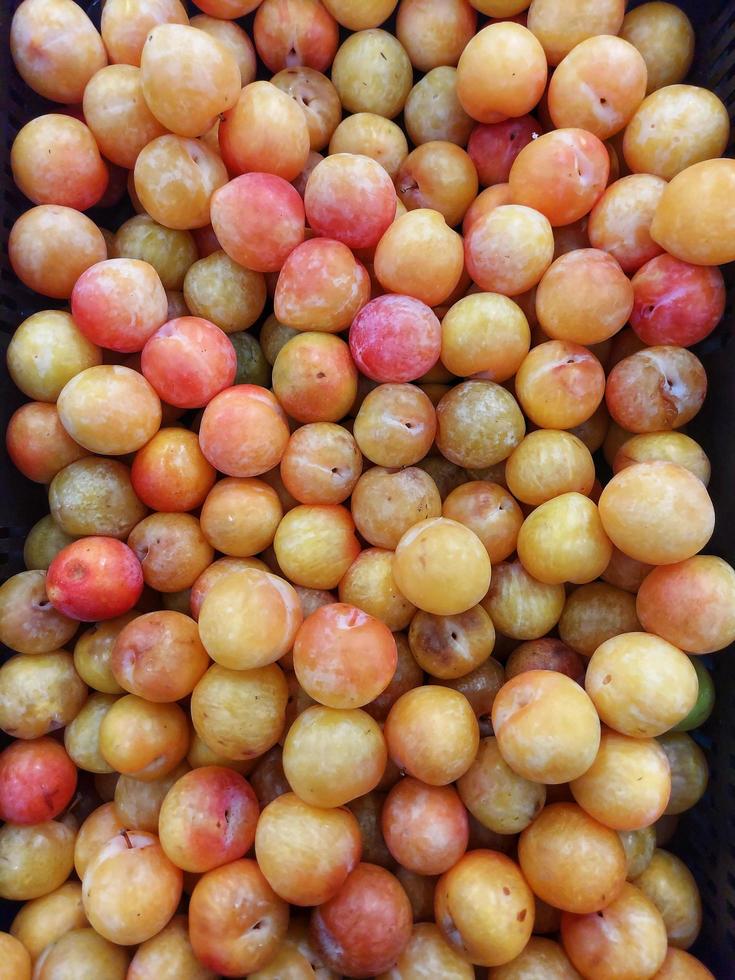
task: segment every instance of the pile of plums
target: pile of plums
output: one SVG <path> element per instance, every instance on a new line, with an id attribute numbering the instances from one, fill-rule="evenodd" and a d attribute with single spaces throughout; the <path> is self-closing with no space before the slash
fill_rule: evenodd
<path id="1" fill-rule="evenodd" d="M 701 899 L 692 873 L 666 845 L 708 784 L 707 759 L 691 733 L 713 710 L 712 658 L 735 640 L 735 570 L 707 549 L 714 525 L 709 457 L 686 429 L 706 399 L 707 375 L 693 348 L 716 328 L 726 306 L 722 264 L 735 260 L 735 161 L 728 159 L 729 113 L 715 93 L 685 82 L 695 53 L 692 24 L 676 5 L 651 1 L 626 12 L 624 0 L 237 0 L 198 0 L 191 17 L 178 0 L 105 0 L 99 30 L 74 0 L 22 0 L 11 22 L 11 55 L 22 80 L 49 104 L 16 133 L 9 164 L 27 205 L 10 230 L 9 262 L 38 310 L 17 325 L 6 354 L 9 374 L 26 399 L 7 426 L 7 451 L 21 474 L 47 489 L 49 512 L 29 530 L 22 571 L 0 587 L 0 639 L 12 652 L 0 668 L 0 727 L 10 740 L 0 757 L 0 896 L 23 904 L 0 942 L 1 980 L 331 980 L 349 978 L 464 980 L 703 980 L 713 975 L 687 951 L 701 930 Z"/>

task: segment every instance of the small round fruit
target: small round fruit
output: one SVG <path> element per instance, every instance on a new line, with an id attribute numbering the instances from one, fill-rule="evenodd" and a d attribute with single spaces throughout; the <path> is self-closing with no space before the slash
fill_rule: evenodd
<path id="1" fill-rule="evenodd" d="M 637 614 L 644 628 L 687 652 L 698 654 L 708 653 L 723 649 L 735 640 L 735 619 L 733 615 L 735 596 L 735 572 L 729 564 L 715 555 L 697 555 L 684 561 L 655 568 L 648 574 L 641 584 L 636 601 Z"/>
<path id="2" fill-rule="evenodd" d="M 305 424 L 292 434 L 280 463 L 280 475 L 285 487 L 301 504 L 339 504 L 350 496 L 362 471 L 363 461 L 355 439 L 343 426 L 331 422 Z"/>
<path id="3" fill-rule="evenodd" d="M 383 116 L 368 112 L 360 112 L 348 116 L 340 122 L 333 134 L 329 144 L 329 154 L 346 153 L 363 155 L 373 159 L 381 165 L 391 178 L 395 178 L 401 165 L 408 155 L 408 147 L 406 137 L 400 126 Z"/>
<path id="4" fill-rule="evenodd" d="M 121 945 L 136 945 L 155 935 L 165 926 L 176 910 L 182 891 L 182 872 L 169 861 L 155 835 L 133 831 L 123 831 L 101 847 L 85 870 L 82 885 L 82 893 L 85 912 L 93 928 L 106 939 Z"/>
<path id="5" fill-rule="evenodd" d="M 152 781 L 168 774 L 181 762 L 187 752 L 190 738 L 186 715 L 176 703 L 153 703 L 131 694 L 116 700 L 103 717 L 99 733 L 99 746 L 102 758 L 118 772 L 145 781 Z"/>
<path id="6" fill-rule="evenodd" d="M 593 701 L 577 683 L 560 672 L 543 670 L 530 670 L 517 675 L 506 682 L 495 698 L 492 711 L 493 728 L 502 757 L 515 772 L 527 779 L 550 784 L 565 783 L 582 775 L 594 762 L 600 743 L 600 725 Z"/>
<path id="7" fill-rule="evenodd" d="M 587 497 L 577 493 L 566 493 L 540 504 L 525 520 L 519 532 L 517 546 L 518 556 L 530 574 L 540 581 L 549 584 L 568 582 L 582 584 L 596 579 L 606 569 L 612 555 L 612 545 L 604 530 L 596 505 Z"/>
<path id="8" fill-rule="evenodd" d="M 539 210 L 515 202 L 511 204 L 502 204 L 476 217 L 468 228 L 465 237 L 465 260 L 468 272 L 475 283 L 483 290 L 515 297 L 526 292 L 539 283 L 554 259 L 554 240 L 551 226 L 547 217 Z"/>
<path id="9" fill-rule="evenodd" d="M 695 39 L 692 25 L 684 10 L 671 3 L 657 1 L 644 4 L 628 12 L 623 19 L 620 36 L 632 43 L 641 53 L 646 63 L 648 78 L 646 93 L 650 93 L 666 86 L 681 82 L 687 75 L 693 59 Z"/>
<path id="10" fill-rule="evenodd" d="M 299 682 L 308 695 L 320 703 L 333 708 L 359 708 L 371 702 L 385 690 L 395 672 L 397 660 L 396 644 L 390 631 L 384 624 L 356 607 L 342 603 L 330 603 L 314 611 L 301 625 L 293 642 L 293 667 Z"/>
<path id="11" fill-rule="evenodd" d="M 289 431 L 285 414 L 277 399 L 270 391 L 257 385 L 245 384 L 223 390 L 208 403 L 203 414 L 199 431 L 199 441 L 204 456 L 220 472 L 233 477 L 249 477 L 258 476 L 274 468 L 279 463 L 289 439 Z"/>
<path id="12" fill-rule="evenodd" d="M 516 773 L 502 757 L 496 736 L 482 739 L 477 757 L 467 772 L 458 779 L 457 787 L 461 800 L 473 816 L 485 827 L 498 834 L 515 834 L 525 829 L 543 808 L 546 797 L 545 785 L 524 778 Z"/>
<path id="13" fill-rule="evenodd" d="M 675 176 L 667 186 L 656 211 L 651 227 L 652 238 L 675 258 L 697 265 L 721 265 L 733 260 L 735 253 L 732 234 L 735 223 L 735 213 L 729 206 L 735 181 L 735 163 L 728 159 L 715 159 L 694 164 Z"/>
<path id="14" fill-rule="evenodd" d="M 153 27 L 148 34 L 141 55 L 141 79 L 143 94 L 149 108 L 162 125 L 176 134 L 185 137 L 199 137 L 211 128 L 217 116 L 234 106 L 241 89 L 241 76 L 234 54 L 223 43 L 201 30 L 182 24 L 164 23 Z"/>
<path id="15" fill-rule="evenodd" d="M 551 630 L 559 620 L 565 603 L 565 590 L 563 585 L 549 585 L 539 582 L 531 576 L 517 559 L 494 566 L 491 586 L 482 604 L 491 617 L 497 630 L 506 636 L 519 640 L 532 640 L 543 636 Z"/>
<path id="16" fill-rule="evenodd" d="M 630 831 L 651 826 L 663 813 L 668 803 L 671 789 L 671 779 L 667 757 L 655 739 L 634 738 L 607 731 L 602 734 L 599 751 L 591 767 L 581 776 L 571 782 L 570 787 L 575 800 L 583 809 L 600 822 L 617 830 Z"/>
<path id="17" fill-rule="evenodd" d="M 391 969 L 379 975 L 378 980 L 417 980 L 423 972 L 428 971 L 428 976 L 440 976 L 447 980 L 471 980 L 474 976 L 474 968 L 448 944 L 435 924 L 428 921 L 419 921 L 414 926 L 411 937 Z M 411 898 L 407 884 L 408 880 L 426 881 L 431 880 L 420 877 L 408 879 L 403 875 L 411 874 L 399 868 L 397 876 Z"/>
<path id="18" fill-rule="evenodd" d="M 254 974 L 272 960 L 286 935 L 289 913 L 288 906 L 272 890 L 255 861 L 242 859 L 212 870 L 201 877 L 192 891 L 189 909 L 189 926 L 190 938 L 197 960 L 215 973 L 233 977 Z"/>
<path id="19" fill-rule="evenodd" d="M 370 29 L 351 34 L 342 44 L 336 54 L 332 66 L 332 79 L 344 108 L 350 112 L 372 112 L 391 119 L 397 115 L 403 107 L 413 82 L 412 66 L 407 53 L 398 39 L 384 30 Z"/>
<path id="20" fill-rule="evenodd" d="M 671 564 L 691 558 L 707 544 L 714 526 L 714 512 L 712 502 L 702 482 L 689 471 L 676 464 L 663 461 L 637 463 L 621 471 L 606 485 L 599 499 L 600 517 L 605 531 L 615 546 L 631 558 L 651 564 Z"/>
<path id="21" fill-rule="evenodd" d="M 107 54 L 100 35 L 83 9 L 78 5 L 67 0 L 32 0 L 15 9 L 10 28 L 10 51 L 18 72 L 29 87 L 47 99 L 71 105 L 80 103 L 86 85 L 96 72 L 107 64 Z"/>
<path id="22" fill-rule="evenodd" d="M 687 733 L 671 731 L 659 737 L 658 741 L 668 757 L 671 773 L 672 790 L 668 805 L 665 811 L 666 815 L 678 815 L 694 807 L 706 790 L 709 777 L 709 770 L 706 757 L 697 743 Z"/>
<path id="23" fill-rule="evenodd" d="M 334 153 L 318 163 L 308 179 L 304 196 L 304 205 L 309 226 L 320 236 L 337 240 L 352 248 L 370 248 L 376 245 L 385 231 L 395 218 L 396 194 L 392 181 L 380 163 L 366 155 L 355 153 Z"/>
<path id="24" fill-rule="evenodd" d="M 158 396 L 153 388 L 143 376 L 133 369 L 118 364 L 105 364 L 88 368 L 73 377 L 65 386 L 59 395 L 57 406 L 62 424 L 75 441 L 92 452 L 109 455 L 124 455 L 140 449 L 158 431 L 161 421 L 161 404 Z"/>
<path id="25" fill-rule="evenodd" d="M 669 945 L 687 950 L 696 940 L 702 925 L 702 903 L 696 882 L 690 870 L 677 856 L 662 849 L 656 849 L 644 871 L 632 881 L 656 906 L 661 914 L 665 924 Z"/>
<path id="26" fill-rule="evenodd" d="M 394 469 L 405 466 L 411 466 L 423 459 L 433 443 L 437 426 L 435 409 L 427 394 L 414 384 L 382 384 L 368 392 L 357 413 L 353 427 L 354 437 L 362 453 L 371 461 L 382 467 Z"/>
<path id="27" fill-rule="evenodd" d="M 442 516 L 466 525 L 479 537 L 486 549 L 492 563 L 503 561 L 515 550 L 519 530 L 523 522 L 523 514 L 514 497 L 501 486 L 495 483 L 477 480 L 459 486 L 448 494 L 442 507 Z"/>
<path id="28" fill-rule="evenodd" d="M 347 345 L 343 340 L 329 333 L 312 331 L 299 333 L 287 342 L 278 353 L 273 366 L 272 384 L 274 393 L 283 409 L 290 417 L 300 422 L 337 422 L 348 413 L 357 393 L 357 372 Z"/>
<path id="29" fill-rule="evenodd" d="M 33 824 L 54 819 L 64 810 L 71 800 L 76 787 L 77 776 L 73 763 L 62 746 L 49 737 L 26 741 L 15 740 L 0 755 L 0 818 L 7 822 L 18 824 Z"/>
<path id="30" fill-rule="evenodd" d="M 243 857 L 253 844 L 258 816 L 258 803 L 254 792 L 243 776 L 229 768 L 217 766 L 205 766 L 191 770 L 180 777 L 168 791 L 161 806 L 158 825 L 161 845 L 168 858 L 179 868 L 188 872 L 201 873 Z"/>
<path id="31" fill-rule="evenodd" d="M 539 427 L 559 429 L 573 428 L 589 420 L 600 404 L 604 394 L 604 371 L 598 359 L 586 347 L 565 341 L 547 341 L 531 349 L 518 371 L 515 381 L 516 396 L 526 415 Z"/>
<path id="32" fill-rule="evenodd" d="M 457 77 L 457 90 L 460 101 L 469 115 L 483 123 L 496 123 L 509 116 L 523 116 L 534 108 L 543 93 L 547 78 L 547 66 L 543 48 L 532 32 L 520 25 L 509 21 L 502 21 L 484 28 L 468 42 L 459 59 Z"/>
<path id="33" fill-rule="evenodd" d="M 527 319 L 519 306 L 507 297 L 496 293 L 475 293 L 458 300 L 447 312 L 442 321 L 442 338 L 441 363 L 454 374 L 463 377 L 479 374 L 491 381 L 504 382 L 516 372 L 528 352 L 530 344 L 530 333 Z M 488 322 L 492 322 L 492 330 L 488 329 Z"/>
<path id="34" fill-rule="evenodd" d="M 335 896 L 313 911 L 310 926 L 310 939 L 327 965 L 338 973 L 361 977 L 374 976 L 389 968 L 406 945 L 411 934 L 412 918 L 409 900 L 397 879 L 386 870 L 373 864 L 361 863 L 348 877 Z"/>
<path id="35" fill-rule="evenodd" d="M 304 802 L 295 793 L 287 792 L 269 803 L 260 815 L 255 840 L 255 850 L 259 866 L 275 893 L 290 903 L 302 906 L 319 905 L 333 897 L 359 862 L 362 846 L 359 827 L 355 818 L 347 809 L 317 807 Z"/>
<path id="36" fill-rule="evenodd" d="M 454 950 L 475 964 L 492 967 L 504 964 L 517 957 L 529 941 L 534 921 L 534 897 L 517 864 L 503 854 L 489 850 L 476 850 L 468 853 L 451 869 L 443 875 L 437 884 L 434 905 L 436 922 L 445 939 Z"/>
<path id="37" fill-rule="evenodd" d="M 638 631 L 640 626 L 636 612 L 635 598 L 628 592 L 603 582 L 593 582 L 574 590 L 568 597 L 559 622 L 559 635 L 564 642 L 584 657 L 590 657 L 601 644 L 612 637 L 620 634 Z"/>
<path id="38" fill-rule="evenodd" d="M 105 191 L 108 181 L 108 170 L 100 154 L 94 135 L 83 122 L 65 114 L 50 113 L 36 117 L 24 125 L 16 135 L 11 148 L 10 163 L 15 183 L 24 195 L 35 204 L 56 204 L 84 211 L 98 203 Z"/>
<path id="39" fill-rule="evenodd" d="M 436 445 L 440 452 L 453 463 L 471 470 L 480 470 L 503 461 L 521 441 L 525 433 L 525 421 L 519 406 L 514 397 L 501 385 L 484 379 L 466 381 L 452 388 L 442 397 L 437 406 L 437 430 Z"/>
<path id="40" fill-rule="evenodd" d="M 555 66 L 577 45 L 589 37 L 600 35 L 616 35 L 622 26 L 625 9 L 624 0 L 601 0 L 591 6 L 584 0 L 535 0 L 528 14 L 528 24 L 543 46 L 549 65 Z"/>
<path id="41" fill-rule="evenodd" d="M 722 156 L 728 142 L 730 125 L 727 109 L 715 93 L 695 85 L 671 85 L 652 93 L 640 103 L 626 128 L 623 143 L 623 150 L 628 167 L 635 173 L 649 173 L 669 180 L 693 164 Z"/>
<path id="42" fill-rule="evenodd" d="M 74 619 L 89 622 L 118 617 L 129 611 L 139 599 L 143 588 L 143 572 L 135 553 L 123 542 L 107 537 L 85 537 L 72 542 L 60 551 L 50 564 L 47 576 L 47 591 L 49 600 L 57 610 Z"/>
<path id="43" fill-rule="evenodd" d="M 217 663 L 234 670 L 248 670 L 272 664 L 291 649 L 302 619 L 301 604 L 293 588 L 280 577 L 255 569 L 244 569 L 227 574 L 209 589 L 199 610 L 199 633 L 207 651 Z"/>
<path id="44" fill-rule="evenodd" d="M 635 435 L 625 441 L 613 458 L 613 472 L 618 473 L 621 469 L 638 462 L 661 460 L 677 463 L 692 471 L 707 487 L 711 474 L 711 465 L 709 459 L 700 445 L 681 431 L 665 431 L 657 433 L 643 433 Z"/>
<path id="45" fill-rule="evenodd" d="M 224 252 L 237 264 L 256 272 L 276 272 L 280 270 L 291 251 L 304 241 L 304 204 L 297 190 L 279 175 L 268 173 L 245 173 L 235 178 L 212 194 L 211 207 L 212 226 Z M 252 208 L 251 203 L 256 194 L 260 204 L 257 210 Z"/>
<path id="46" fill-rule="evenodd" d="M 640 350 L 618 362 L 610 372 L 605 393 L 607 407 L 614 421 L 626 431 L 642 433 L 675 429 L 685 425 L 700 411 L 706 395 L 707 381 L 703 365 L 693 353 L 677 345 L 660 345 Z"/>
<path id="47" fill-rule="evenodd" d="M 58 526 L 50 514 L 37 521 L 30 530 L 26 538 L 23 550 L 23 562 L 28 570 L 37 570 L 46 571 L 52 560 L 59 551 L 73 540 L 72 536 L 67 534 Z"/>
<path id="48" fill-rule="evenodd" d="M 602 249 L 615 258 L 627 275 L 635 272 L 648 261 L 661 254 L 662 248 L 650 237 L 650 226 L 655 212 L 666 185 L 664 180 L 648 174 L 632 174 L 611 183 L 591 211 L 587 228 L 590 242 L 594 248 Z"/>
<path id="49" fill-rule="evenodd" d="M 422 611 L 416 612 L 409 631 L 409 642 L 413 656 L 422 668 L 433 677 L 446 680 L 463 676 L 484 663 L 492 652 L 495 640 L 495 632 L 489 615 L 482 606 L 476 605 L 465 612 L 454 616 L 438 616 Z"/>
<path id="50" fill-rule="evenodd" d="M 698 678 L 698 695 L 696 703 L 687 716 L 672 729 L 678 732 L 688 732 L 703 725 L 709 718 L 714 708 L 715 702 L 715 686 L 711 673 L 699 658 L 694 657 L 692 661 Z"/>
<path id="51" fill-rule="evenodd" d="M 654 976 L 664 961 L 667 949 L 667 938 L 664 922 L 655 905 L 637 888 L 626 882 L 607 907 L 593 914 L 563 914 L 561 923 L 562 941 L 574 965 L 585 975 L 590 975 L 590 969 L 602 980 L 620 976 Z"/>
<path id="52" fill-rule="evenodd" d="M 188 760 L 183 761 L 164 777 L 148 782 L 130 776 L 115 774 L 117 781 L 114 788 L 114 808 L 121 825 L 121 829 L 132 827 L 158 835 L 161 806 L 169 789 L 189 770 Z M 109 837 L 115 836 L 110 832 Z"/>
<path id="53" fill-rule="evenodd" d="M 486 595 L 490 582 L 490 561 L 482 542 L 470 529 L 459 523 L 445 518 L 436 518 L 419 522 L 407 530 L 396 547 L 393 568 L 396 583 L 407 599 L 420 609 L 439 615 L 454 615 L 465 611 L 478 603 Z M 451 581 L 447 582 L 446 567 L 454 569 Z"/>
<path id="54" fill-rule="evenodd" d="M 317 589 L 334 589 L 361 550 L 354 532 L 354 523 L 348 510 L 338 505 L 301 505 L 290 510 L 281 521 L 277 530 L 273 546 L 278 564 L 289 580 L 303 587 Z"/>
<path id="55" fill-rule="evenodd" d="M 25 739 L 34 739 L 63 727 L 73 721 L 87 699 L 88 691 L 75 669 L 71 655 L 64 651 L 55 651 L 48 654 L 18 655 L 7 660 L 0 669 L 0 728 L 10 736 Z"/>
<path id="56" fill-rule="evenodd" d="M 53 580 L 49 580 L 47 574 L 40 570 L 29 570 L 9 577 L 0 588 L 0 641 L 12 650 L 26 654 L 45 654 L 57 650 L 69 641 L 74 634 L 74 617 L 70 618 L 68 614 L 50 604 L 48 588 L 54 589 Z"/>
<path id="57" fill-rule="evenodd" d="M 434 68 L 415 84 L 406 101 L 403 120 L 406 132 L 416 146 L 433 141 L 446 141 L 465 147 L 474 127 L 474 122 L 461 106 L 456 91 L 456 69 L 445 64 Z M 475 164 L 479 169 L 479 163 L 475 160 Z"/>
<path id="58" fill-rule="evenodd" d="M 323 238 L 314 238 L 299 245 L 290 253 L 279 273 L 274 299 L 274 312 L 279 322 L 298 330 L 337 333 L 349 327 L 358 312 L 370 300 L 370 284 L 367 272 L 344 243 Z"/>
<path id="59" fill-rule="evenodd" d="M 45 310 L 31 315 L 20 323 L 14 332 L 7 349 L 7 365 L 11 378 L 19 389 L 30 398 L 40 401 L 54 402 L 67 382 L 81 371 L 101 363 L 102 354 L 98 347 L 87 339 L 77 326 L 69 313 L 59 310 Z"/>
<path id="60" fill-rule="evenodd" d="M 538 285 L 536 296 L 536 314 L 542 330 L 549 338 L 587 345 L 599 344 L 610 339 L 627 323 L 634 305 L 634 292 L 633 287 L 615 258 L 606 251 L 590 248 L 578 248 L 559 256 L 546 271 Z"/>
<path id="61" fill-rule="evenodd" d="M 383 383 L 402 383 L 417 380 L 433 367 L 439 358 L 441 341 L 441 328 L 437 317 L 426 303 L 412 296 L 387 293 L 372 300 L 356 316 L 350 328 L 349 339 L 351 354 L 359 370 L 370 379 Z"/>
<path id="62" fill-rule="evenodd" d="M 23 945 L 30 955 L 31 961 L 35 962 L 46 947 L 69 931 L 86 927 L 87 921 L 83 909 L 81 895 L 81 885 L 77 882 L 67 882 L 51 893 L 27 903 L 18 911 L 10 927 L 11 935 Z M 30 967 L 27 976 L 19 975 L 24 980 L 30 980 Z M 2 954 L 4 963 L 7 954 L 4 948 Z M 15 977 L 11 970 L 10 977 Z"/>
<path id="63" fill-rule="evenodd" d="M 524 875 L 537 897 L 557 908 L 582 915 L 604 909 L 624 887 L 627 867 L 624 849 L 616 832 L 598 822 L 574 803 L 555 803 L 547 806 L 531 825 L 522 832 L 518 845 L 519 862 Z"/>
<path id="64" fill-rule="evenodd" d="M 200 639 L 195 621 L 183 613 L 170 610 L 160 610 L 137 617 L 122 628 L 115 641 L 110 661 L 113 677 L 125 690 L 153 702 L 171 702 L 181 700 L 189 695 L 209 665 L 209 659 Z"/>
<path id="65" fill-rule="evenodd" d="M 669 945 L 663 964 L 656 975 L 656 980 L 715 980 L 714 975 L 706 968 L 702 962 L 687 952 Z M 661 3 L 660 6 L 671 6 L 667 3 Z"/>
<path id="66" fill-rule="evenodd" d="M 5 823 L 0 831 L 0 898 L 17 902 L 39 898 L 48 894 L 61 886 L 68 877 L 73 868 L 73 860 L 75 831 L 60 821 L 49 820 L 29 825 Z"/>
<path id="67" fill-rule="evenodd" d="M 127 980 L 129 956 L 125 949 L 107 940 L 92 928 L 87 928 L 86 917 L 84 923 L 59 937 L 44 949 L 35 964 L 34 972 L 39 979 L 62 977 L 66 974 L 74 977 L 78 980 L 93 980 L 102 975 L 112 980 Z"/>
<path id="68" fill-rule="evenodd" d="M 138 214 L 121 225 L 114 238 L 114 252 L 119 257 L 127 257 L 148 262 L 154 267 L 165 289 L 170 290 L 181 290 L 187 270 L 198 258 L 197 247 L 193 236 L 189 231 L 169 229 L 157 223 L 147 215 Z"/>
<path id="69" fill-rule="evenodd" d="M 14 272 L 24 285 L 43 295 L 59 299 L 68 299 L 79 276 L 94 264 L 107 259 L 107 246 L 101 231 L 87 216 L 74 209 L 58 205 L 39 205 L 23 213 L 14 223 L 8 241 L 8 255 Z"/>
<path id="70" fill-rule="evenodd" d="M 212 751 L 229 759 L 248 760 L 262 755 L 278 741 L 284 729 L 288 692 L 285 676 L 276 664 L 248 671 L 236 671 L 214 664 L 205 674 L 191 694 L 191 718 L 195 731 Z"/>
<path id="71" fill-rule="evenodd" d="M 134 552 L 141 565 L 146 584 L 157 591 L 164 593 L 174 593 L 190 588 L 199 576 L 213 560 L 214 552 L 204 536 L 199 521 L 192 514 L 172 513 L 156 513 L 144 518 L 133 530 L 128 539 L 129 546 Z"/>
<path id="72" fill-rule="evenodd" d="M 676 647 L 659 637 L 639 631 L 619 635 L 607 640 L 595 651 L 588 665 L 585 681 L 586 690 L 593 701 L 602 721 L 620 733 L 638 738 L 646 738 L 662 734 L 684 719 L 696 702 L 698 690 L 697 674 L 690 659 Z"/>
<path id="73" fill-rule="evenodd" d="M 155 980 L 163 970 L 169 969 L 179 980 L 215 980 L 215 975 L 199 963 L 194 954 L 189 937 L 188 921 L 186 915 L 176 915 L 160 933 L 140 945 L 134 955 L 125 980 Z"/>
<path id="74" fill-rule="evenodd" d="M 621 38 L 604 34 L 584 39 L 569 52 L 554 71 L 547 93 L 549 114 L 557 128 L 575 126 L 585 130 L 604 140 L 623 130 L 634 117 L 646 93 L 647 73 L 645 60 L 635 46 Z"/>
<path id="75" fill-rule="evenodd" d="M 411 777 L 405 777 L 392 788 L 382 808 L 381 825 L 388 849 L 401 866 L 420 874 L 435 875 L 444 873 L 458 861 L 466 850 L 469 833 L 467 815 L 462 802 L 454 788 L 429 786 Z"/>
<path id="76" fill-rule="evenodd" d="M 130 478 L 136 494 L 152 510 L 168 512 L 183 512 L 196 509 L 203 503 L 216 478 L 215 470 L 206 459 L 200 448 L 197 434 L 182 428 L 164 427 L 157 432 L 150 441 L 137 452 L 131 469 Z"/>
<path id="77" fill-rule="evenodd" d="M 367 713 L 359 709 L 337 709 L 314 704 L 296 717 L 284 741 L 283 766 L 289 784 L 304 802 L 318 807 L 337 807 L 366 794 L 375 788 L 383 775 L 387 759 L 386 744 L 379 726 Z M 320 759 L 320 765 L 315 768 L 314 759 Z"/>
<path id="78" fill-rule="evenodd" d="M 618 835 L 625 851 L 628 868 L 627 878 L 631 880 L 641 874 L 650 861 L 656 846 L 656 831 L 655 826 L 635 831 L 619 831 Z"/>
<path id="79" fill-rule="evenodd" d="M 535 506 L 566 493 L 574 492 L 587 496 L 593 487 L 595 472 L 592 457 L 584 443 L 571 433 L 557 430 L 541 429 L 527 434 L 506 461 L 505 475 L 509 491 L 520 501 Z"/>
<path id="80" fill-rule="evenodd" d="M 398 699 L 389 712 L 384 731 L 390 756 L 401 770 L 432 786 L 444 786 L 454 781 L 467 771 L 476 755 L 479 742 L 479 728 L 474 712 L 467 698 L 457 690 L 437 685 L 427 685 L 409 690 Z"/>
<path id="81" fill-rule="evenodd" d="M 568 225 L 584 217 L 591 209 L 605 190 L 609 175 L 609 156 L 605 144 L 594 135 L 582 129 L 565 128 L 546 133 L 523 148 L 512 165 L 509 177 L 511 198 L 517 203 L 536 210 L 547 217 L 553 227 Z"/>

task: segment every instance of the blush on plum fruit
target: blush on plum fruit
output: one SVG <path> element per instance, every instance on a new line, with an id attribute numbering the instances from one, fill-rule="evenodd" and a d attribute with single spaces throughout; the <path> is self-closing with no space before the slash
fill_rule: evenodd
<path id="1" fill-rule="evenodd" d="M 87 537 L 74 542 L 61 550 L 51 563 L 47 576 L 47 590 L 50 602 L 60 611 L 74 619 L 89 621 L 114 618 L 128 612 L 140 597 L 143 587 L 143 574 L 140 563 L 131 548 L 116 539 L 101 537 Z"/>
<path id="2" fill-rule="evenodd" d="M 327 964 L 336 971 L 358 978 L 374 976 L 390 967 L 408 942 L 411 933 L 412 913 L 408 897 L 396 878 L 384 869 L 372 864 L 362 863 L 355 868 L 334 897 L 314 910 L 311 917 L 310 936 Z"/>
<path id="3" fill-rule="evenodd" d="M 433 367 L 440 355 L 441 331 L 439 321 L 429 307 L 421 301 L 408 296 L 386 295 L 372 301 L 364 307 L 355 319 L 350 329 L 350 350 L 360 371 L 377 382 L 404 382 L 416 380 Z"/>
<path id="4" fill-rule="evenodd" d="M 164 798 L 160 813 L 158 831 L 164 852 L 177 867 L 189 872 L 205 872 L 244 856 L 254 841 L 259 809 L 254 792 L 243 776 L 229 768 L 214 766 L 205 766 L 191 770 L 174 783 Z"/>
<path id="5" fill-rule="evenodd" d="M 363 155 L 347 153 L 336 153 L 321 161 L 312 172 L 307 182 L 304 198 L 307 220 L 317 234 L 340 241 L 352 248 L 368 248 L 377 244 L 381 236 L 394 219 L 396 204 L 396 192 L 389 177 L 379 163 Z"/>
<path id="6" fill-rule="evenodd" d="M 304 240 L 304 207 L 300 195 L 287 181 L 277 175 L 268 173 L 246 173 L 234 179 L 213 193 L 211 204 L 211 220 L 214 231 L 223 250 L 237 263 L 258 272 L 276 272 L 281 268 L 290 252 Z M 256 200 L 259 206 L 252 207 Z"/>
<path id="7" fill-rule="evenodd" d="M 337 333 L 348 327 L 358 312 L 370 299 L 370 282 L 365 268 L 354 257 L 348 247 L 341 242 L 322 238 L 315 238 L 298 245 L 287 258 L 279 274 L 274 300 L 274 312 L 280 322 L 295 329 Z"/>
<path id="8" fill-rule="evenodd" d="M 147 341 L 141 354 L 141 369 L 143 374 L 164 401 L 179 408 L 195 408 L 205 406 L 217 393 L 233 385 L 237 365 L 234 347 L 222 331 L 209 321 L 198 317 L 180 317 L 165 323 Z"/>
<path id="9" fill-rule="evenodd" d="M 16 740 L 0 754 L 0 819 L 17 824 L 31 824 L 53 819 L 66 808 L 75 791 L 77 778 L 75 766 L 61 745 L 49 737 L 27 741 Z"/>
<path id="10" fill-rule="evenodd" d="M 690 265 L 667 254 L 653 258 L 639 269 L 633 278 L 634 304 L 630 319 L 631 325 L 642 341 L 649 346 L 670 344 L 689 347 L 704 339 L 716 326 L 723 314 L 725 305 L 725 288 L 722 274 L 718 268 Z"/>
<path id="11" fill-rule="evenodd" d="M 279 463 L 288 441 L 289 432 L 285 414 L 275 396 L 266 389 L 255 385 L 238 385 L 220 392 L 208 403 L 202 417 L 199 433 L 199 442 L 204 455 L 211 465 L 224 474 L 235 477 L 251 477 L 265 473 Z"/>
<path id="12" fill-rule="evenodd" d="M 542 129 L 536 120 L 531 116 L 522 116 L 489 125 L 476 124 L 470 136 L 467 149 L 477 169 L 480 182 L 485 187 L 506 183 L 514 160 L 526 145 L 541 135 Z"/>

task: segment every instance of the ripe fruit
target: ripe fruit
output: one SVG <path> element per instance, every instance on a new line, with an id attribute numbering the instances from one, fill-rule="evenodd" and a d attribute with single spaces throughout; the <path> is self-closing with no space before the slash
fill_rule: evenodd
<path id="1" fill-rule="evenodd" d="M 726 279 L 718 265 L 735 258 L 735 164 L 725 153 L 729 114 L 717 95 L 686 80 L 696 43 L 689 19 L 674 3 L 572 0 L 200 0 L 192 18 L 179 0 L 104 0 L 99 30 L 70 0 L 21 0 L 11 20 L 10 47 L 19 77 L 49 104 L 11 136 L 8 259 L 17 282 L 3 280 L 5 308 L 17 313 L 6 345 L 9 376 L 27 403 L 8 408 L 7 457 L 34 487 L 26 502 L 13 479 L 3 514 L 9 577 L 0 588 L 0 735 L 0 898 L 28 902 L 0 943 L 13 980 L 121 980 L 314 977 L 451 978 L 705 976 L 707 970 L 685 953 L 702 925 L 701 900 L 685 865 L 661 848 L 708 787 L 705 722 L 728 703 L 714 655 L 735 642 L 735 570 L 705 553 L 728 472 L 716 435 L 725 426 Z M 713 800 L 722 797 L 722 765 L 713 769 Z"/>

